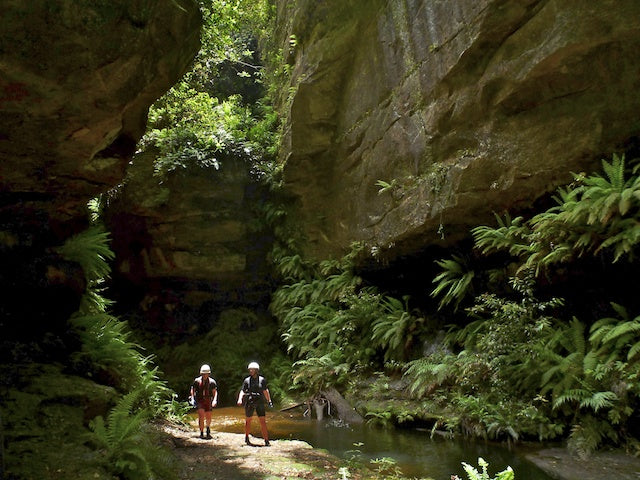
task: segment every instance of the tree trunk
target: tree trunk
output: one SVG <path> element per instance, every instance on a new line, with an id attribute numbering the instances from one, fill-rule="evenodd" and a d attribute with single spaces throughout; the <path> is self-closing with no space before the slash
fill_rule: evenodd
<path id="1" fill-rule="evenodd" d="M 348 423 L 362 423 L 363 419 L 338 391 L 333 388 L 320 392 L 320 395 L 324 396 L 331 404 L 336 411 L 339 418 Z"/>

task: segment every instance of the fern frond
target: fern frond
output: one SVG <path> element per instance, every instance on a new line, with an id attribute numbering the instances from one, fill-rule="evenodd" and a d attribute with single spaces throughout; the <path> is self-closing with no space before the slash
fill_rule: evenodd
<path id="1" fill-rule="evenodd" d="M 498 224 L 497 228 L 482 226 L 475 227 L 471 231 L 476 246 L 484 255 L 505 250 L 512 254 L 519 255 L 523 249 L 527 250 L 526 246 L 530 243 L 526 240 L 531 232 L 524 222 L 524 217 L 518 217 L 513 219 L 507 214 L 504 221 L 497 215 L 495 215 Z"/>
<path id="2" fill-rule="evenodd" d="M 604 392 L 597 392 L 585 399 L 580 402 L 580 408 L 589 408 L 596 412 L 603 408 L 610 408 L 614 406 L 614 402 L 618 400 L 618 396 L 613 392 L 608 391 Z"/>
<path id="3" fill-rule="evenodd" d="M 108 278 L 111 270 L 109 263 L 116 257 L 109 246 L 109 233 L 99 226 L 94 226 L 70 238 L 61 246 L 56 248 L 57 252 L 66 259 L 80 264 L 89 283 L 100 279 Z"/>
<path id="4" fill-rule="evenodd" d="M 444 361 L 440 363 L 434 362 L 427 358 L 422 358 L 408 363 L 403 376 L 409 380 L 408 392 L 415 398 L 421 398 L 431 390 L 434 386 L 441 385 L 447 381 L 451 376 L 453 372 L 451 363 Z"/>
<path id="5" fill-rule="evenodd" d="M 443 271 L 435 277 L 432 282 L 437 284 L 430 294 L 434 298 L 442 295 L 442 297 L 439 303 L 439 309 L 449 304 L 453 303 L 456 310 L 461 302 L 468 294 L 472 292 L 472 283 L 475 273 L 473 270 L 467 270 L 464 261 L 461 257 L 454 255 L 452 259 L 442 259 L 435 262 Z"/>
<path id="6" fill-rule="evenodd" d="M 640 317 L 636 317 L 633 321 L 625 322 L 615 326 L 609 330 L 602 340 L 603 343 L 608 343 L 612 342 L 616 340 L 622 336 L 633 336 L 640 332 Z"/>
<path id="7" fill-rule="evenodd" d="M 590 391 L 583 389 L 569 389 L 563 394 L 557 397 L 553 403 L 553 407 L 555 410 L 566 403 L 577 403 L 579 404 L 586 400 L 590 398 L 592 394 Z"/>

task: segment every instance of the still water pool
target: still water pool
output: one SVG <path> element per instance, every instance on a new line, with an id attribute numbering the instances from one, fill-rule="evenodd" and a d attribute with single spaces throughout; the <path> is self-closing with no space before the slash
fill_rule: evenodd
<path id="1" fill-rule="evenodd" d="M 270 436 L 273 440 L 284 439 L 303 440 L 314 447 L 324 449 L 341 458 L 348 458 L 356 453 L 359 458 L 366 460 L 386 457 L 393 458 L 401 468 L 404 475 L 411 477 L 431 477 L 437 480 L 448 480 L 452 474 L 458 474 L 462 478 L 467 478 L 462 468 L 461 462 L 465 462 L 477 467 L 478 456 L 484 458 L 489 464 L 489 472 L 491 476 L 511 465 L 518 480 L 552 480 L 552 478 L 524 458 L 524 450 L 510 450 L 502 446 L 477 442 L 437 438 L 431 439 L 428 431 L 385 429 L 363 425 L 341 426 L 330 420 L 320 421 L 302 417 L 301 411 L 283 412 L 268 410 L 267 420 Z M 213 409 L 212 430 L 235 433 L 244 433 L 244 410 L 239 407 L 225 407 Z M 252 433 L 256 436 L 260 436 L 257 418 L 253 418 Z"/>

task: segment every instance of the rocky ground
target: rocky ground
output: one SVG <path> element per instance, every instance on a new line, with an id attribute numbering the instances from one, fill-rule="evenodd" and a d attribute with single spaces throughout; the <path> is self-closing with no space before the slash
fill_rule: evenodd
<path id="1" fill-rule="evenodd" d="M 200 439 L 197 431 L 192 428 L 169 424 L 165 424 L 161 427 L 181 463 L 180 480 L 291 480 L 295 479 L 340 480 L 347 477 L 351 480 L 383 479 L 385 475 L 380 475 L 351 466 L 345 466 L 344 462 L 323 450 L 315 449 L 305 442 L 294 440 L 273 440 L 268 448 L 261 439 L 252 437 L 253 446 L 244 445 L 244 435 L 235 433 L 213 432 L 210 440 Z M 600 452 L 583 461 L 572 456 L 563 448 L 550 448 L 531 453 L 526 457 L 554 478 L 561 480 L 640 480 L 640 459 L 620 452 Z M 518 477 L 516 471 L 516 480 L 528 480 Z"/>
<path id="2" fill-rule="evenodd" d="M 592 454 L 586 459 L 580 459 L 572 455 L 564 448 L 548 448 L 529 454 L 527 458 L 551 476 L 560 480 L 640 480 L 640 459 L 620 451 L 605 451 Z"/>
<path id="3" fill-rule="evenodd" d="M 253 446 L 245 445 L 243 434 L 216 432 L 212 432 L 212 440 L 199 439 L 199 432 L 187 427 L 165 424 L 161 429 L 167 434 L 182 465 L 180 476 L 180 480 L 262 480 L 317 479 L 322 480 L 341 479 L 339 460 L 322 450 L 314 449 L 307 443 L 293 440 L 279 440 L 271 441 L 271 446 L 265 447 L 262 439 L 252 438 Z M 351 475 L 351 479 L 362 478 Z"/>

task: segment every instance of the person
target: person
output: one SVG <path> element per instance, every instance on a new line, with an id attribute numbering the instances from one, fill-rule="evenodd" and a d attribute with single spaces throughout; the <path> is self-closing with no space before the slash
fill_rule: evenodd
<path id="1" fill-rule="evenodd" d="M 197 406 L 198 414 L 198 421 L 200 432 L 200 438 L 211 439 L 210 429 L 211 419 L 211 409 L 217 405 L 217 398 L 218 394 L 216 381 L 210 377 L 211 371 L 209 364 L 203 364 L 200 369 L 200 376 L 195 378 L 191 388 L 189 401 Z M 206 425 L 206 437 L 203 431 Z"/>
<path id="2" fill-rule="evenodd" d="M 266 379 L 259 374 L 259 364 L 255 362 L 251 362 L 248 366 L 249 375 L 244 379 L 241 391 L 239 393 L 237 401 L 237 405 L 244 405 L 245 411 L 245 444 L 252 445 L 250 441 L 249 436 L 251 429 L 251 423 L 254 411 L 257 413 L 264 441 L 266 446 L 270 446 L 269 437 L 266 423 L 265 412 L 265 399 L 268 403 L 269 407 L 274 407 L 271 398 Z"/>

